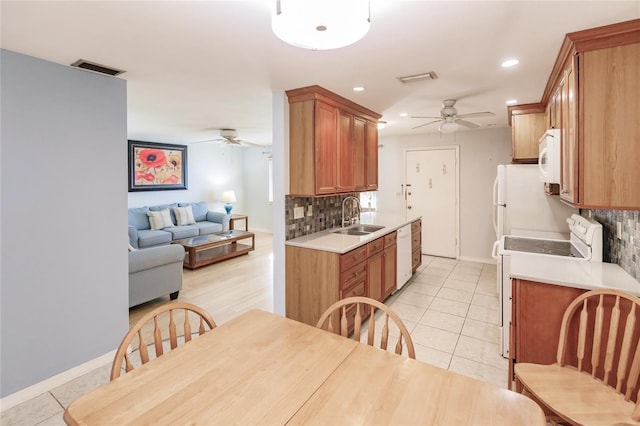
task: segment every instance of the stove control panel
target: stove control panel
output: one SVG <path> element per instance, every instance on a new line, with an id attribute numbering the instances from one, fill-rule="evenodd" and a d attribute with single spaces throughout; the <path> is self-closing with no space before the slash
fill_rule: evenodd
<path id="1" fill-rule="evenodd" d="M 572 214 L 571 217 L 566 220 L 569 226 L 572 242 L 577 240 L 590 247 L 592 256 L 593 256 L 595 261 L 601 261 L 602 255 L 603 236 L 602 225 L 593 219 L 584 217 L 577 214 Z"/>

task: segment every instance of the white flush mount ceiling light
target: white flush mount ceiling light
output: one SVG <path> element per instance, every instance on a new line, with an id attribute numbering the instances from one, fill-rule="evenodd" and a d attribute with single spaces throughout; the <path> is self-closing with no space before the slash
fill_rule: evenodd
<path id="1" fill-rule="evenodd" d="M 275 7 L 272 14 L 272 29 L 276 36 L 287 43 L 299 47 L 315 50 L 324 50 L 340 48 L 355 43 L 366 35 L 370 26 L 370 19 L 369 0 L 275 0 Z"/>
<path id="2" fill-rule="evenodd" d="M 507 100 L 506 103 L 508 105 L 514 105 L 518 103 L 519 102 L 515 99 L 509 99 L 511 100 Z"/>
<path id="3" fill-rule="evenodd" d="M 457 125 L 454 121 L 453 117 L 448 117 L 440 124 L 439 129 L 439 131 L 444 134 L 454 133 L 457 129 Z"/>
<path id="4" fill-rule="evenodd" d="M 508 59 L 502 62 L 501 66 L 506 68 L 515 66 L 516 65 L 519 63 L 519 60 L 514 58 L 512 59 Z"/>

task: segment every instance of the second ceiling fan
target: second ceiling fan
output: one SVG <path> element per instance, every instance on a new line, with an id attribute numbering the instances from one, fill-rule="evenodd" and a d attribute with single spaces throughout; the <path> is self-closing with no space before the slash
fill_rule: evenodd
<path id="1" fill-rule="evenodd" d="M 430 119 L 434 119 L 434 120 L 412 128 L 415 129 L 437 123 L 441 123 L 439 129 L 443 133 L 450 133 L 455 131 L 459 125 L 469 128 L 478 128 L 480 125 L 469 121 L 463 120 L 467 118 L 496 116 L 491 112 L 476 112 L 472 113 L 458 114 L 456 109 L 454 106 L 457 100 L 451 99 L 447 99 L 442 102 L 443 106 L 440 112 L 440 117 L 430 116 L 413 116 L 410 118 Z"/>

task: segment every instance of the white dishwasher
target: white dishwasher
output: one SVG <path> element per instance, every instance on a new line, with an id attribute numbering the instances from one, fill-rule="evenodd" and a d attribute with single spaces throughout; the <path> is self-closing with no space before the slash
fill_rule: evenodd
<path id="1" fill-rule="evenodd" d="M 397 289 L 399 289 L 412 277 L 412 261 L 411 238 L 411 224 L 409 224 L 397 230 L 397 262 L 396 266 L 397 276 Z"/>

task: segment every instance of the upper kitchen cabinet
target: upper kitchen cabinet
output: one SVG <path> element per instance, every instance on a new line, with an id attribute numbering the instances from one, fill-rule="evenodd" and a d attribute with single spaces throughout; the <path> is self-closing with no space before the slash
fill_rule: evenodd
<path id="1" fill-rule="evenodd" d="M 545 120 L 545 108 L 543 104 L 528 104 L 524 105 L 517 105 L 508 107 L 508 111 L 509 123 L 512 128 L 512 163 L 538 163 L 538 150 L 539 140 L 544 134 L 546 129 Z"/>
<path id="2" fill-rule="evenodd" d="M 603 27 L 567 34 L 546 87 L 542 102 L 547 105 L 547 118 L 552 127 L 561 128 L 561 173 L 560 196 L 567 203 L 580 208 L 615 209 L 640 209 L 640 191 L 637 186 L 640 181 L 640 168 L 637 163 L 640 158 L 640 127 L 638 119 L 640 112 L 640 19 Z"/>
<path id="3" fill-rule="evenodd" d="M 315 196 L 378 189 L 378 144 L 377 121 L 382 116 L 319 86 L 310 86 L 287 91 L 290 115 L 290 134 L 289 138 L 290 152 L 290 195 L 299 196 Z"/>

